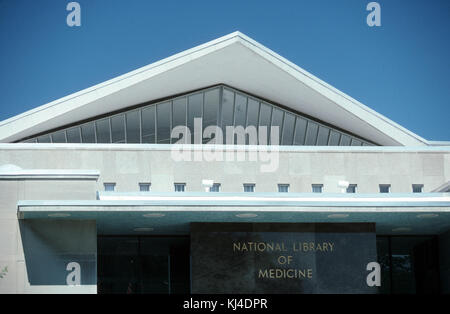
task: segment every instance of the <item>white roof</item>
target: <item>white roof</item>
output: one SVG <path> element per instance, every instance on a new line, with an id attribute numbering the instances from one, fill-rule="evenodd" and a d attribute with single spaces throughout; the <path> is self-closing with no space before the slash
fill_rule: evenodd
<path id="1" fill-rule="evenodd" d="M 142 103 L 218 84 L 225 84 L 296 110 L 336 126 L 384 146 L 418 146 L 431 145 L 428 141 L 413 133 L 324 82 L 240 32 L 235 32 L 115 78 L 33 109 L 24 113 L 0 122 L 0 142 L 12 142 L 35 134 L 117 110 Z"/>

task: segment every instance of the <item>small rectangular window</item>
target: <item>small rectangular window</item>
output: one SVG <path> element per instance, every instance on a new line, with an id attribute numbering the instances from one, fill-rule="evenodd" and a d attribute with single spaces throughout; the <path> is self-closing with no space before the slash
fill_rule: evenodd
<path id="1" fill-rule="evenodd" d="M 221 184 L 219 183 L 214 183 L 212 187 L 210 187 L 210 192 L 220 192 L 220 188 Z"/>
<path id="2" fill-rule="evenodd" d="M 140 192 L 149 192 L 150 190 L 150 188 L 151 184 L 149 183 L 139 183 L 139 186 Z"/>
<path id="3" fill-rule="evenodd" d="M 349 186 L 347 188 L 346 192 L 349 193 L 356 193 L 357 187 L 357 185 L 355 184 L 349 184 Z"/>
<path id="4" fill-rule="evenodd" d="M 391 185 L 389 184 L 380 184 L 379 187 L 380 193 L 390 193 L 390 191 Z"/>
<path id="5" fill-rule="evenodd" d="M 115 190 L 115 185 L 117 184 L 113 183 L 104 183 L 104 190 L 108 192 L 111 192 Z"/>
<path id="6" fill-rule="evenodd" d="M 255 184 L 246 184 L 242 185 L 244 186 L 244 192 L 254 192 L 255 190 Z"/>
<path id="7" fill-rule="evenodd" d="M 283 193 L 288 193 L 289 191 L 289 184 L 278 184 L 278 192 Z"/>
<path id="8" fill-rule="evenodd" d="M 322 193 L 323 189 L 323 184 L 313 184 L 312 187 L 312 192 L 315 193 Z"/>
<path id="9" fill-rule="evenodd" d="M 176 183 L 174 184 L 175 192 L 185 192 L 185 188 L 186 184 L 184 183 Z"/>
<path id="10" fill-rule="evenodd" d="M 421 184 L 413 184 L 412 187 L 413 193 L 422 193 L 423 191 L 423 186 L 425 185 Z"/>

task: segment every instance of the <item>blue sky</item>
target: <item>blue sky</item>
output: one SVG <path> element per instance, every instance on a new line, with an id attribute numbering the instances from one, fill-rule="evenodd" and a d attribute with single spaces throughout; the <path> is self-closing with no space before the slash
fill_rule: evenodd
<path id="1" fill-rule="evenodd" d="M 323 80 L 412 131 L 429 140 L 450 140 L 450 0 L 401 0 L 377 1 L 381 6 L 381 27 L 369 27 L 366 22 L 368 0 L 294 0 L 290 1 L 242 0 L 215 1 L 211 0 L 173 0 L 165 1 L 143 0 L 80 0 L 81 12 L 81 27 L 68 27 L 66 23 L 68 0 L 0 0 L 0 121 L 82 89 L 86 88 L 187 49 L 238 30 L 249 36 Z"/>

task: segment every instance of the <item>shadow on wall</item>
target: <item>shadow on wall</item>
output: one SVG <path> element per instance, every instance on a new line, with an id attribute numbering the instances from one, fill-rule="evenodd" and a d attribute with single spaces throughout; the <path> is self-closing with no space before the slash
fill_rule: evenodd
<path id="1" fill-rule="evenodd" d="M 73 284 L 80 285 L 96 285 L 97 277 L 97 267 L 96 263 L 97 247 L 97 242 L 96 225 L 95 221 L 87 221 L 53 220 L 37 219 L 35 220 L 21 220 L 19 223 L 28 279 L 30 285 L 39 285 L 48 286 Z"/>

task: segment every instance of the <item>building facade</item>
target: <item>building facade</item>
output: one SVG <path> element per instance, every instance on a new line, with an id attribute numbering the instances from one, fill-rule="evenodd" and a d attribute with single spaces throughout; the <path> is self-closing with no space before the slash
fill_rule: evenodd
<path id="1" fill-rule="evenodd" d="M 427 141 L 337 90 L 241 33 L 236 32 L 11 118 L 0 123 L 0 293 L 450 293 L 450 143 Z"/>

